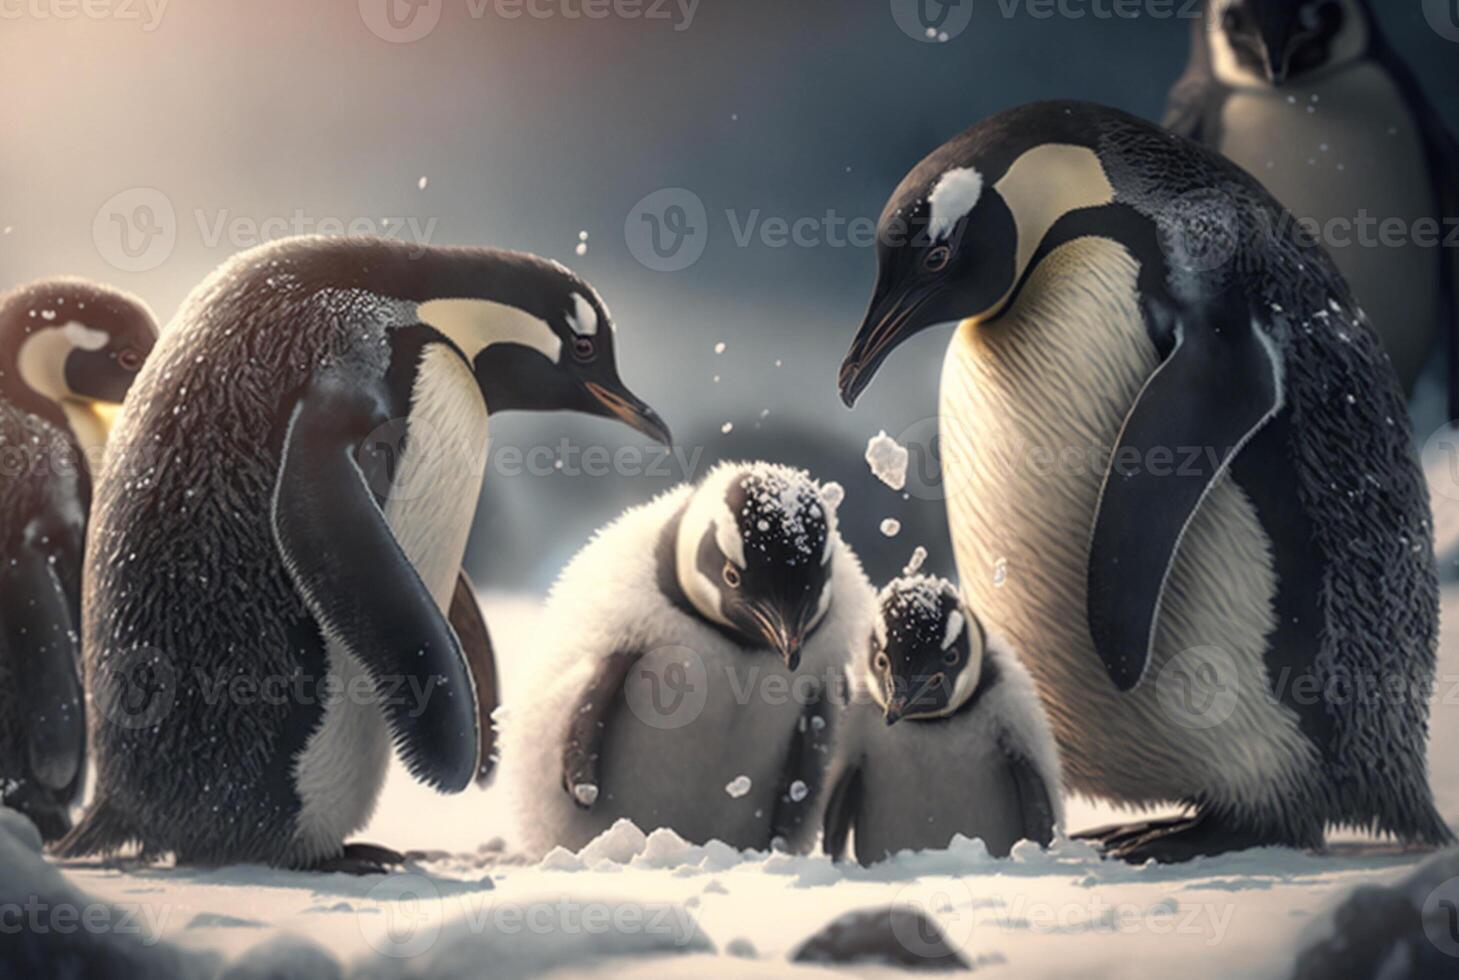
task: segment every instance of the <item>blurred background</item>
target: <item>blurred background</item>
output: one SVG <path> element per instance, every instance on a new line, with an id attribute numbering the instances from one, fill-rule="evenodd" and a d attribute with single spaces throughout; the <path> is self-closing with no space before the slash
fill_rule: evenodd
<path id="1" fill-rule="evenodd" d="M 487 244 L 528 250 L 569 263 L 598 286 L 618 319 L 622 377 L 673 424 L 680 453 L 666 460 L 621 426 L 568 416 L 504 416 L 494 423 L 492 457 L 468 565 L 484 588 L 541 591 L 599 524 L 724 458 L 759 457 L 798 464 L 848 489 L 842 527 L 879 582 L 895 573 L 918 543 L 930 549 L 929 569 L 951 573 L 934 461 L 936 388 L 947 331 L 930 331 L 892 360 L 853 413 L 839 403 L 835 371 L 864 310 L 876 266 L 869 231 L 890 191 L 910 166 L 943 141 L 989 113 L 1032 99 L 1079 96 L 1157 119 L 1188 54 L 1187 0 L 1145 4 L 1134 18 L 1111 16 L 1112 2 L 1079 4 L 1086 17 L 1037 16 L 1043 4 L 973 0 L 950 12 L 945 39 L 921 37 L 898 0 L 255 0 L 1 0 L 0 289 L 37 277 L 75 273 L 140 293 L 165 321 L 209 270 L 240 249 L 290 233 L 379 233 L 432 244 Z M 1459 128 L 1459 89 L 1451 85 L 1458 46 L 1434 33 L 1417 3 L 1375 3 L 1382 24 L 1453 128 Z M 905 497 L 874 480 L 862 459 L 867 440 L 883 428 L 910 446 L 913 464 Z M 508 446 L 524 452 L 531 466 L 501 460 Z M 893 538 L 878 529 L 887 517 L 903 525 Z"/>

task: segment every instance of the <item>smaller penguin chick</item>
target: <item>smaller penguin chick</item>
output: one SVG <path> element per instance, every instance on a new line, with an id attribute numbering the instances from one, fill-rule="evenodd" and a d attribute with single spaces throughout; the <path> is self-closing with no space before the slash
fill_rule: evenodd
<path id="1" fill-rule="evenodd" d="M 882 590 L 865 654 L 850 671 L 851 704 L 847 706 L 832 773 L 824 826 L 824 848 L 834 859 L 842 857 L 853 829 L 857 860 L 867 865 L 902 851 L 945 848 L 956 835 L 982 840 L 991 855 L 1006 856 L 1020 839 L 1048 845 L 1062 817 L 1058 758 L 1051 731 L 1029 675 L 1004 640 L 986 631 L 949 580 L 911 575 L 891 582 Z"/>
<path id="2" fill-rule="evenodd" d="M 977 617 L 965 614 L 955 587 L 947 580 L 918 576 L 894 580 L 880 593 L 868 671 L 868 689 L 883 711 L 887 726 L 904 719 L 946 718 L 964 705 L 975 690 L 981 675 L 987 638 Z"/>

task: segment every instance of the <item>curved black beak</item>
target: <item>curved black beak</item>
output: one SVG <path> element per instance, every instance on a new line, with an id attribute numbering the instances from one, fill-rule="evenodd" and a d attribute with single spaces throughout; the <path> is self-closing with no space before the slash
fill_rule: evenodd
<path id="1" fill-rule="evenodd" d="M 1268 81 L 1274 86 L 1282 86 L 1289 76 L 1290 51 L 1295 33 L 1295 24 L 1289 11 L 1281 4 L 1266 5 L 1260 20 L 1259 35 L 1263 56 L 1263 65 Z"/>
<path id="2" fill-rule="evenodd" d="M 616 391 L 594 382 L 585 382 L 586 389 L 602 406 L 603 414 L 616 418 L 652 439 L 666 446 L 672 446 L 672 437 L 669 428 L 656 411 L 631 393 L 621 389 Z"/>
<path id="3" fill-rule="evenodd" d="M 806 632 L 803 620 L 792 626 L 779 610 L 759 605 L 750 605 L 748 609 L 766 643 L 777 651 L 789 671 L 798 670 Z"/>
<path id="4" fill-rule="evenodd" d="M 890 291 L 878 289 L 864 322 L 858 332 L 840 369 L 838 384 L 842 399 L 848 408 L 852 407 L 893 349 L 927 324 L 920 321 L 917 316 L 932 295 L 930 290 Z"/>
<path id="5" fill-rule="evenodd" d="M 890 701 L 887 705 L 884 712 L 885 724 L 889 727 L 897 723 L 903 716 L 907 707 L 907 702 L 905 698 L 901 698 Z"/>

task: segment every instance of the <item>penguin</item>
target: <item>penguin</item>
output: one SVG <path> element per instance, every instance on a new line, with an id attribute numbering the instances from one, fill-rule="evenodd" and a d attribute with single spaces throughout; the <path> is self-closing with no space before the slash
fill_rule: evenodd
<path id="1" fill-rule="evenodd" d="M 1190 64 L 1170 93 L 1165 124 L 1174 131 L 1222 153 L 1257 177 L 1294 215 L 1333 232 L 1323 235 L 1328 251 L 1380 334 L 1404 388 L 1411 394 L 1436 345 L 1447 351 L 1449 418 L 1459 417 L 1459 253 L 1459 195 L 1459 146 L 1400 55 L 1390 46 L 1366 0 L 1211 0 L 1193 25 Z M 1402 240 L 1383 240 L 1383 223 L 1402 222 Z"/>
<path id="2" fill-rule="evenodd" d="M 682 486 L 627 512 L 599 532 L 561 573 L 542 615 L 556 630 L 525 686 L 532 694 L 508 708 L 501 775 L 519 818 L 519 845 L 537 857 L 559 846 L 576 851 L 623 818 L 648 831 L 666 827 L 692 843 L 719 841 L 739 849 L 811 850 L 820 825 L 823 780 L 834 735 L 833 695 L 853 651 L 869 630 L 876 595 L 837 527 L 840 486 L 818 484 L 804 471 L 765 462 L 721 463 L 696 486 Z"/>
<path id="3" fill-rule="evenodd" d="M 86 738 L 79 644 L 82 559 L 92 492 L 92 474 L 105 445 L 107 417 L 120 405 L 157 337 L 156 320 L 144 301 L 114 289 L 74 278 L 34 282 L 0 296 L 0 804 L 28 815 L 47 842 L 61 837 L 71 828 L 70 809 L 78 802 L 84 783 Z"/>
<path id="4" fill-rule="evenodd" d="M 945 849 L 956 835 L 981 839 L 991 855 L 1004 858 L 1021 839 L 1048 846 L 1062 818 L 1059 762 L 1053 736 L 1031 678 L 1006 641 L 989 631 L 961 601 L 957 587 L 945 579 L 919 575 L 892 580 L 880 593 L 874 628 L 848 677 L 849 704 L 838 726 L 836 756 L 826 810 L 823 848 L 835 860 L 845 857 L 848 836 L 854 832 L 856 859 L 866 866 L 904 850 Z"/>
<path id="5" fill-rule="evenodd" d="M 1434 678 L 1438 602 L 1430 510 L 1397 379 L 1377 337 L 1329 256 L 1295 234 L 1254 235 L 1251 228 L 1290 229 L 1285 210 L 1249 175 L 1216 153 L 1114 109 L 1080 102 L 1040 102 L 998 113 L 932 152 L 895 190 L 880 220 L 879 274 L 869 313 L 840 370 L 842 400 L 852 405 L 894 347 L 928 326 L 959 320 L 943 366 L 939 421 L 943 480 L 958 572 L 967 601 L 1023 655 L 1047 706 L 1070 790 L 1135 808 L 1177 800 L 1191 811 L 1110 848 L 1115 857 L 1172 861 L 1260 845 L 1322 847 L 1327 826 L 1360 828 L 1427 845 L 1453 840 L 1434 806 L 1426 772 L 1427 705 Z"/>
<path id="6" fill-rule="evenodd" d="M 110 854 L 135 845 L 145 859 L 170 852 L 180 864 L 256 863 L 292 869 L 374 873 L 401 858 L 389 849 L 345 842 L 372 816 L 393 746 L 414 778 L 442 792 L 462 792 L 489 764 L 493 736 L 486 722 L 497 699 L 484 623 L 459 570 L 484 474 L 489 415 L 518 410 L 570 410 L 618 419 L 659 440 L 670 436 L 659 416 L 619 381 L 613 320 L 595 289 L 564 266 L 527 254 L 484 248 L 411 248 L 379 238 L 290 238 L 236 255 L 194 291 L 142 372 L 105 463 L 86 568 L 85 659 L 95 714 L 96 791 L 82 822 L 57 848 L 60 855 Z"/>

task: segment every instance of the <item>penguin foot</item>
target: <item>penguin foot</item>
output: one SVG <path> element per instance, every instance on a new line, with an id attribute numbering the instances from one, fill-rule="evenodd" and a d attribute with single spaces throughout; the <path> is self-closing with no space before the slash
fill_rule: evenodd
<path id="1" fill-rule="evenodd" d="M 363 877 L 389 874 L 392 868 L 402 867 L 406 861 L 406 856 L 387 848 L 368 844 L 346 844 L 339 856 L 320 861 L 302 870 L 319 873 L 339 873 Z"/>
<path id="2" fill-rule="evenodd" d="M 1157 830 L 1184 825 L 1192 819 L 1188 813 L 1179 816 L 1146 820 L 1100 827 L 1069 835 L 1072 840 L 1088 841 L 1102 847 L 1110 847 L 1145 835 Z"/>
<path id="3" fill-rule="evenodd" d="M 1257 847 L 1284 843 L 1252 831 L 1221 824 L 1217 819 L 1205 814 L 1197 814 L 1132 836 L 1117 837 L 1113 842 L 1103 844 L 1106 857 L 1140 864 L 1152 859 L 1159 863 L 1180 863 L 1204 856 L 1210 856 Z"/>

